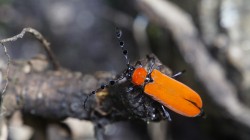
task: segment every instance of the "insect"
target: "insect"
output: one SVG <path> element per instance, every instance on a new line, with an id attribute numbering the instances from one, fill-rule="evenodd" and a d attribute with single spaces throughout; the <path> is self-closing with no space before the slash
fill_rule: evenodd
<path id="1" fill-rule="evenodd" d="M 122 31 L 116 27 L 116 35 L 119 41 L 119 44 L 121 48 L 126 61 L 127 68 L 121 75 L 121 76 L 116 79 L 112 80 L 107 84 L 102 85 L 97 89 L 88 94 L 84 102 L 84 109 L 87 101 L 89 97 L 97 92 L 115 84 L 119 81 L 125 78 L 132 83 L 132 87 L 128 88 L 128 92 L 132 91 L 134 87 L 141 87 L 141 88 L 145 94 L 150 96 L 154 100 L 161 104 L 161 108 L 164 114 L 169 121 L 171 121 L 171 118 L 169 114 L 166 109 L 167 108 L 177 113 L 187 117 L 194 117 L 203 115 L 202 102 L 201 97 L 193 90 L 187 86 L 180 82 L 174 79 L 176 77 L 182 74 L 183 72 L 177 73 L 170 77 L 161 72 L 158 67 L 155 67 L 154 57 L 147 57 L 151 60 L 151 64 L 148 69 L 142 67 L 141 61 L 137 61 L 135 65 L 131 65 L 128 56 L 128 51 L 124 47 L 124 42 L 120 40 L 122 35 Z"/>

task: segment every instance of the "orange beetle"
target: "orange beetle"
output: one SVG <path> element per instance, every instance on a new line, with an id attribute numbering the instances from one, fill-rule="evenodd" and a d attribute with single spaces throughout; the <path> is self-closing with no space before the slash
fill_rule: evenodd
<path id="1" fill-rule="evenodd" d="M 141 67 L 136 69 L 135 69 L 132 75 L 132 83 L 139 86 L 144 86 L 144 93 L 145 93 L 150 96 L 154 99 L 173 111 L 187 117 L 195 117 L 201 114 L 202 102 L 201 98 L 200 97 L 197 93 L 187 86 L 176 80 L 162 73 L 156 69 L 153 69 L 153 70 L 149 75 L 151 79 L 151 82 L 147 82 L 145 83 L 147 76 L 148 75 L 146 69 L 145 69 Z"/>
<path id="2" fill-rule="evenodd" d="M 88 95 L 84 102 L 84 106 L 89 96 L 90 96 L 103 89 L 108 86 L 113 85 L 122 79 L 125 78 L 129 79 L 134 86 L 139 86 L 143 87 L 144 93 L 148 95 L 158 102 L 162 104 L 162 109 L 166 117 L 171 121 L 170 115 L 165 109 L 165 107 L 175 112 L 184 116 L 191 117 L 195 117 L 203 114 L 202 105 L 202 101 L 199 95 L 193 90 L 187 86 L 180 82 L 174 79 L 173 78 L 181 74 L 181 72 L 174 75 L 174 76 L 170 77 L 164 74 L 158 70 L 153 68 L 154 62 L 152 66 L 147 70 L 141 66 L 140 61 L 135 65 L 139 64 L 141 67 L 132 66 L 129 61 L 127 55 L 128 51 L 124 49 L 124 42 L 120 40 L 120 46 L 122 49 L 124 55 L 127 62 L 127 68 L 122 75 L 118 78 L 114 80 L 110 81 L 110 83 L 102 86 Z M 122 35 L 121 29 L 117 29 L 117 38 L 120 39 Z M 155 58 L 150 58 L 153 60 Z"/>

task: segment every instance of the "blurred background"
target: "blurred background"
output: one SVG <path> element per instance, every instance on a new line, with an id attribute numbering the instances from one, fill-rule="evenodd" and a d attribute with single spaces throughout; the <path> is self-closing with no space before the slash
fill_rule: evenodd
<path id="1" fill-rule="evenodd" d="M 202 97 L 207 118 L 187 118 L 171 112 L 173 122 L 164 121 L 157 123 L 133 122 L 118 122 L 107 126 L 105 130 L 105 139 L 116 140 L 220 140 L 250 140 L 250 62 L 249 58 L 250 46 L 250 32 L 249 23 L 250 3 L 246 0 L 235 1 L 231 0 L 165 0 L 129 0 L 125 1 L 119 0 L 44 0 L 28 0 L 24 1 L 16 0 L 0 0 L 0 39 L 6 38 L 18 34 L 24 27 L 31 27 L 39 30 L 51 44 L 52 49 L 62 66 L 73 71 L 79 71 L 85 74 L 91 74 L 97 71 L 112 71 L 119 74 L 125 67 L 125 61 L 118 44 L 115 34 L 115 27 L 120 27 L 123 32 L 123 39 L 128 50 L 131 61 L 135 61 L 152 52 L 167 66 L 175 73 L 184 70 L 188 71 L 178 79 L 198 92 Z M 82 121 L 72 118 L 68 118 L 59 125 L 53 125 L 47 126 L 44 138 L 49 139 L 95 139 L 93 124 L 87 121 Z M 24 124 L 19 111 L 10 116 L 6 126 L 2 128 L 2 132 L 6 130 L 9 140 L 43 139 L 36 129 Z M 39 42 L 29 35 L 25 35 L 25 37 L 14 42 L 6 44 L 12 59 L 19 59 L 28 60 L 43 51 Z M 46 118 L 41 118 L 38 122 L 46 120 Z"/>

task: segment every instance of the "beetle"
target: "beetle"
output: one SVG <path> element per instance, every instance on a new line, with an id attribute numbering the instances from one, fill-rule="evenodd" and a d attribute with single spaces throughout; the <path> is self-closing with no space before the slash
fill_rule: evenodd
<path id="1" fill-rule="evenodd" d="M 142 67 L 141 61 L 137 61 L 135 65 L 131 65 L 128 56 L 128 51 L 124 47 L 124 42 L 120 40 L 122 35 L 122 31 L 118 28 L 116 28 L 116 37 L 118 38 L 120 47 L 121 47 L 123 54 L 125 58 L 127 67 L 120 77 L 110 81 L 108 84 L 103 84 L 97 89 L 88 94 L 84 102 L 84 109 L 87 99 L 92 95 L 99 91 L 104 89 L 117 83 L 121 80 L 125 78 L 132 83 L 132 87 L 129 87 L 127 93 L 134 89 L 133 87 L 141 87 L 144 93 L 149 96 L 154 100 L 161 104 L 161 108 L 166 118 L 171 122 L 171 118 L 169 114 L 166 109 L 167 108 L 177 113 L 187 117 L 191 117 L 202 116 L 204 112 L 202 108 L 202 100 L 198 93 L 197 93 L 189 87 L 182 83 L 174 79 L 176 77 L 182 74 L 183 71 L 175 74 L 171 77 L 161 72 L 159 68 L 154 66 L 155 65 L 155 61 L 154 57 L 146 57 L 152 62 L 148 69 Z"/>

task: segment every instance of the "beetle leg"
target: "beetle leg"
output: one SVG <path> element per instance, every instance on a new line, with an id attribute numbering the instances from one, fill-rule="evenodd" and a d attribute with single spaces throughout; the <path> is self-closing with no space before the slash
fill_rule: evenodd
<path id="1" fill-rule="evenodd" d="M 183 71 L 178 72 L 171 76 L 171 78 L 175 78 L 181 75 L 187 71 L 185 70 L 181 70 Z M 168 73 L 164 73 L 163 70 L 164 66 L 162 65 L 160 65 L 155 68 L 156 69 L 162 72 L 167 75 L 170 75 Z"/>
<path id="2" fill-rule="evenodd" d="M 142 100 L 143 96 L 140 96 L 138 102 L 138 106 L 134 107 L 136 108 L 140 107 L 141 103 L 142 105 Z M 139 93 L 138 97 L 140 95 Z"/>
<path id="3" fill-rule="evenodd" d="M 206 115 L 203 109 L 201 109 L 201 111 L 199 115 L 197 115 L 203 118 L 206 119 L 207 116 Z"/>
<path id="4" fill-rule="evenodd" d="M 185 74 L 185 70 L 184 70 L 182 71 L 181 71 L 171 76 L 173 78 L 175 78 L 183 74 L 184 72 Z"/>
<path id="5" fill-rule="evenodd" d="M 161 105 L 163 111 L 165 116 L 168 120 L 168 121 L 172 121 L 172 120 L 169 113 L 167 111 L 163 105 Z"/>
<path id="6" fill-rule="evenodd" d="M 135 86 L 134 85 L 130 85 L 126 90 L 127 94 L 128 93 L 133 91 Z"/>
<path id="7" fill-rule="evenodd" d="M 148 73 L 151 73 L 153 70 L 153 68 L 155 64 L 155 58 L 149 55 L 147 55 L 146 58 L 147 58 L 150 63 L 151 61 L 151 64 L 148 69 Z"/>
<path id="8" fill-rule="evenodd" d="M 134 66 L 135 67 L 137 67 L 138 64 L 141 68 L 142 66 L 141 60 L 140 62 L 139 60 L 137 61 L 136 62 Z"/>

